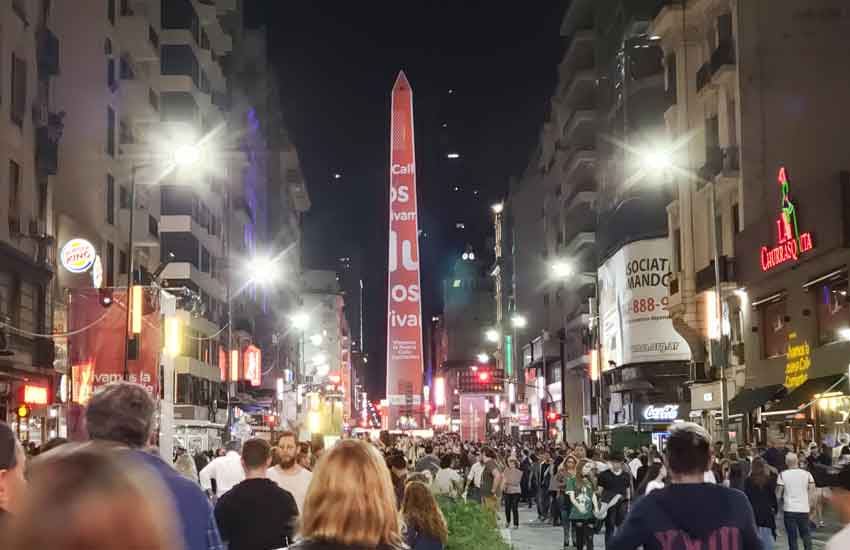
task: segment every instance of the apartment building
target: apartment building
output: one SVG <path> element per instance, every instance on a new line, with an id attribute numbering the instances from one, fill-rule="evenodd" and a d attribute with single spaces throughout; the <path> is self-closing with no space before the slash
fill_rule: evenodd
<path id="1" fill-rule="evenodd" d="M 731 400 L 745 384 L 744 321 L 748 303 L 737 290 L 742 286 L 738 272 L 737 233 L 741 231 L 744 218 L 742 210 L 743 173 L 740 169 L 741 154 L 748 152 L 741 147 L 741 110 L 738 56 L 740 29 L 736 22 L 737 3 L 729 0 L 692 1 L 667 4 L 654 19 L 649 32 L 658 38 L 664 53 L 665 87 L 673 102 L 664 115 L 675 172 L 673 176 L 676 196 L 667 209 L 675 275 L 670 284 L 669 305 L 675 328 L 687 343 L 692 355 L 690 417 L 702 423 L 713 433 L 719 434 L 721 401 L 720 365 L 726 363 L 726 399 Z M 719 322 L 715 267 L 715 231 L 718 237 L 720 287 L 723 322 Z M 730 429 L 736 437 L 740 429 Z"/>
<path id="2" fill-rule="evenodd" d="M 31 415 L 21 419 L 14 413 L 23 401 L 20 396 L 25 386 L 32 386 L 45 397 L 58 387 L 61 376 L 54 368 L 55 351 L 52 340 L 35 336 L 52 332 L 51 306 L 55 296 L 52 284 L 55 271 L 54 260 L 56 245 L 53 211 L 58 157 L 57 150 L 62 134 L 62 117 L 54 107 L 52 84 L 60 69 L 60 43 L 55 33 L 56 12 L 50 9 L 50 2 L 30 0 L 4 2 L 0 10 L 0 71 L 0 160 L 3 164 L 0 188 L 0 324 L 0 400 L 0 419 L 11 423 L 22 439 L 40 442 L 59 433 L 61 427 L 57 415 L 49 413 L 48 399 L 27 400 L 32 406 Z"/>

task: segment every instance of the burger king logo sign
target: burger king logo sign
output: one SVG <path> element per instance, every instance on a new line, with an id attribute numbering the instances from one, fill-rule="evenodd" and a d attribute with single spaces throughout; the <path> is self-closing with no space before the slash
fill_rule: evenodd
<path id="1" fill-rule="evenodd" d="M 94 246 L 87 240 L 76 238 L 68 241 L 63 247 L 60 254 L 60 260 L 63 267 L 68 271 L 72 273 L 82 273 L 91 268 L 95 261 L 96 257 L 96 251 Z"/>

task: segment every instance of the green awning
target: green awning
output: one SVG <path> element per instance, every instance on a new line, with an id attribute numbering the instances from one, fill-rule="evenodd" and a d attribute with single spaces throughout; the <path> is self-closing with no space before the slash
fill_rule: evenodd
<path id="1" fill-rule="evenodd" d="M 745 388 L 729 401 L 729 415 L 736 415 L 746 414 L 770 401 L 781 397 L 785 390 L 784 386 L 779 384 L 755 388 Z"/>

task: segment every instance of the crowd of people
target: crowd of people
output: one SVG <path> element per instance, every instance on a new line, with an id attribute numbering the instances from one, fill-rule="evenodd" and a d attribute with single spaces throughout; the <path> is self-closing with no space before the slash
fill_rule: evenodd
<path id="1" fill-rule="evenodd" d="M 87 442 L 52 441 L 38 449 L 24 449 L 8 425 L 0 423 L 0 542 L 9 550 L 98 548 L 167 550 L 381 549 L 444 550 L 451 534 L 440 506 L 453 501 L 475 502 L 509 529 L 519 529 L 521 506 L 537 514 L 536 523 L 563 527 L 563 548 L 593 549 L 595 533 L 603 533 L 606 550 L 689 550 L 702 547 L 720 550 L 773 550 L 777 536 L 777 516 L 783 522 L 789 550 L 812 550 L 811 531 L 822 526 L 826 496 L 845 522 L 850 523 L 850 446 L 845 442 L 835 449 L 813 444 L 791 450 L 779 439 L 766 448 L 740 447 L 727 451 L 697 425 L 686 423 L 673 425 L 663 453 L 651 446 L 620 451 L 582 445 L 523 443 L 504 437 L 483 443 L 464 442 L 454 434 L 423 439 L 385 434 L 378 440 L 344 439 L 329 449 L 315 452 L 287 431 L 273 443 L 257 438 L 232 443 L 209 455 L 178 450 L 173 464 L 163 460 L 150 444 L 155 430 L 155 403 L 143 387 L 124 382 L 111 384 L 92 397 L 86 410 Z M 849 526 L 832 537 L 828 550 L 850 549 Z"/>

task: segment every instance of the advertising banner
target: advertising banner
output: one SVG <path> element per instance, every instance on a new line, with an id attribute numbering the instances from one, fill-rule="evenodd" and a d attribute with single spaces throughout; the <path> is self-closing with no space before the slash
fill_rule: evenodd
<path id="1" fill-rule="evenodd" d="M 422 426 L 421 404 L 423 365 L 418 238 L 418 221 L 412 102 L 412 90 L 403 72 L 396 78 L 391 97 L 391 138 L 389 210 L 389 264 L 388 285 L 387 396 L 389 407 L 387 413 L 389 429 L 414 429 Z"/>
<path id="2" fill-rule="evenodd" d="M 474 441 L 481 442 L 485 441 L 486 437 L 487 410 L 486 397 L 482 395 L 477 395 L 461 394 L 460 401 L 461 412 L 460 416 L 461 424 L 461 437 L 463 441 Z"/>
<path id="3" fill-rule="evenodd" d="M 599 291 L 599 309 L 602 322 L 602 334 L 603 368 L 607 370 L 616 366 L 633 363 L 690 360 L 690 350 L 686 342 L 674 329 L 667 309 L 671 274 L 671 245 L 665 237 L 634 242 L 623 247 L 604 263 L 598 271 Z"/>
<path id="4" fill-rule="evenodd" d="M 69 358 L 72 370 L 72 395 L 75 402 L 83 404 L 102 386 L 112 382 L 123 380 L 126 327 L 127 328 L 126 291 L 122 289 L 90 289 L 71 290 L 69 309 Z M 128 381 L 143 385 L 154 398 L 158 397 L 158 377 L 161 346 L 160 315 L 158 310 L 155 290 L 143 289 L 144 305 L 141 320 L 141 332 L 134 336 L 138 342 L 138 359 L 128 361 Z"/>

